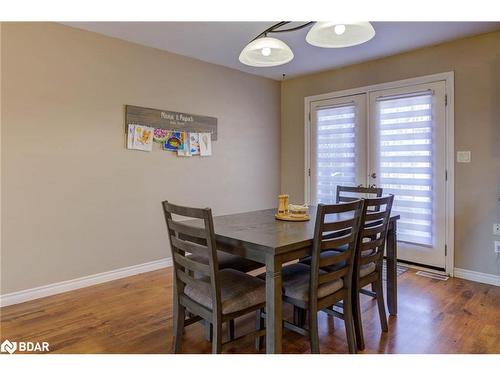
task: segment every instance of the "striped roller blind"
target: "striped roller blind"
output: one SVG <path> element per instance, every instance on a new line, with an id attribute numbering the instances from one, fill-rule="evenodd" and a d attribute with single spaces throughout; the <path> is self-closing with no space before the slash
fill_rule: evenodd
<path id="1" fill-rule="evenodd" d="M 336 185 L 356 186 L 356 175 L 355 171 L 356 163 L 356 116 L 355 105 L 352 103 L 346 105 L 317 109 L 316 114 L 317 123 L 316 134 L 316 144 L 317 148 L 316 161 L 316 198 L 319 203 L 335 203 L 336 197 Z"/>
<path id="2" fill-rule="evenodd" d="M 395 195 L 393 210 L 395 214 L 401 215 L 401 219 L 398 225 L 398 240 L 423 245 L 432 245 L 433 241 L 433 130 L 432 107 L 432 92 L 427 92 L 419 95 L 414 95 L 410 97 L 379 99 L 377 115 L 378 122 L 380 154 L 379 175 L 379 185 L 384 189 L 384 193 L 391 193 Z"/>

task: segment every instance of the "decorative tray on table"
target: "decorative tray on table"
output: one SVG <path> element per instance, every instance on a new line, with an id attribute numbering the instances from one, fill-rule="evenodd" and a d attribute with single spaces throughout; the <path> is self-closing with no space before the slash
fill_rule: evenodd
<path id="1" fill-rule="evenodd" d="M 289 214 L 281 214 L 277 213 L 279 214 L 275 214 L 275 218 L 279 220 L 288 221 L 295 221 L 299 222 L 302 221 L 306 221 L 310 220 L 310 216 L 307 214 L 304 216 L 296 217 L 298 216 L 292 216 Z"/>
<path id="2" fill-rule="evenodd" d="M 289 221 L 307 221 L 311 219 L 308 213 L 308 205 L 297 205 L 289 204 L 287 210 L 278 211 L 275 215 L 276 219 L 280 220 Z"/>

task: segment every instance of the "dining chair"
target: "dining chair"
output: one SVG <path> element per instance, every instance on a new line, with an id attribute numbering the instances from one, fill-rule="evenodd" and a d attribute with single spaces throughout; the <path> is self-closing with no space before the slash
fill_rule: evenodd
<path id="1" fill-rule="evenodd" d="M 336 192 L 336 203 L 346 203 L 361 199 L 373 197 L 381 197 L 383 193 L 383 189 L 377 187 L 349 186 L 337 185 Z M 303 322 L 299 324 L 303 324 L 305 318 L 302 311 L 297 309 L 294 313 L 298 322 Z M 300 259 L 300 263 L 310 264 L 311 262 L 311 256 Z M 337 236 L 343 233 L 334 233 L 333 236 Z M 348 195 L 343 193 L 348 193 Z"/>
<path id="2" fill-rule="evenodd" d="M 336 203 L 346 203 L 370 197 L 370 196 L 381 197 L 383 193 L 383 189 L 375 187 L 349 186 L 337 185 L 336 192 Z M 294 308 L 294 318 L 298 325 L 303 325 L 305 317 L 304 312 L 297 308 Z M 311 258 L 312 257 L 308 256 L 301 259 L 300 258 L 300 262 L 306 264 L 311 264 Z M 335 236 L 342 235 L 342 233 L 337 232 L 330 235 Z"/>
<path id="3" fill-rule="evenodd" d="M 357 348 L 363 351 L 365 347 L 361 315 L 360 294 L 365 294 L 376 298 L 381 326 L 383 332 L 387 332 L 388 328 L 383 291 L 382 273 L 384 252 L 394 195 L 389 195 L 384 197 L 364 199 L 364 205 L 361 217 L 361 224 L 354 260 L 354 267 L 352 295 L 354 320 Z M 329 266 L 323 266 L 322 269 L 329 272 L 334 272 L 338 269 L 339 265 L 331 265 Z M 324 310 L 330 314 L 342 318 L 332 306 Z M 347 300 L 343 304 L 334 305 L 344 310 L 349 307 Z M 340 254 L 345 250 L 340 247 L 329 252 Z M 371 284 L 372 288 L 371 292 L 363 288 Z"/>
<path id="4" fill-rule="evenodd" d="M 337 185 L 336 194 L 336 203 L 344 203 L 353 201 L 359 199 L 364 198 L 377 197 L 381 197 L 383 193 L 383 188 L 375 187 L 369 187 L 355 186 L 357 187 Z"/>
<path id="5" fill-rule="evenodd" d="M 263 327 L 250 334 L 222 343 L 222 324 L 253 311 L 259 311 L 265 306 L 265 281 L 234 269 L 219 269 L 212 213 L 208 207 L 203 209 L 181 206 L 162 201 L 172 253 L 174 273 L 174 325 L 173 329 L 174 339 L 173 349 L 175 354 L 180 352 L 184 327 L 199 321 L 204 320 L 213 325 L 212 353 L 219 353 L 227 347 L 245 338 L 254 338 L 264 335 L 266 331 Z M 193 226 L 173 219 L 172 215 L 203 220 L 203 227 Z M 190 317 L 186 319 L 186 311 L 190 313 Z"/>
<path id="6" fill-rule="evenodd" d="M 247 259 L 242 257 L 218 250 L 217 251 L 217 257 L 219 270 L 226 269 L 234 269 L 245 273 L 250 272 L 265 266 L 264 264 Z M 192 260 L 201 263 L 208 264 L 208 259 L 207 254 L 188 254 L 187 256 Z M 204 321 L 204 336 L 207 341 L 212 341 L 213 331 L 213 326 L 208 322 Z M 235 329 L 234 320 L 227 321 L 229 338 L 234 340 L 235 334 Z M 204 244 L 204 240 L 184 234 L 182 234 L 181 238 L 200 244 Z"/>
<path id="7" fill-rule="evenodd" d="M 317 210 L 311 259 L 311 264 L 296 263 L 283 267 L 282 272 L 283 301 L 301 309 L 308 311 L 309 321 L 308 329 L 284 320 L 284 327 L 303 335 L 309 335 L 312 353 L 320 353 L 318 332 L 317 313 L 322 310 L 342 300 L 346 301 L 343 317 L 345 324 L 349 353 L 356 353 L 356 348 L 353 315 L 351 307 L 354 256 L 363 206 L 363 200 L 351 201 L 353 202 L 330 205 L 319 204 Z M 342 252 L 328 253 L 326 250 L 346 245 L 346 251 Z M 336 264 L 335 271 L 328 271 L 323 268 Z M 328 234 L 342 232 L 341 236 L 330 238 Z"/>

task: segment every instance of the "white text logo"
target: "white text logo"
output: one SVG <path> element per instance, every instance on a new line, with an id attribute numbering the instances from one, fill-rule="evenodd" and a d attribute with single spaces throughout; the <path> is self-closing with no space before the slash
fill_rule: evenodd
<path id="1" fill-rule="evenodd" d="M 5 340 L 0 346 L 0 352 L 7 352 L 12 354 L 17 351 L 22 352 L 49 352 L 49 342 L 10 342 L 9 340 Z"/>

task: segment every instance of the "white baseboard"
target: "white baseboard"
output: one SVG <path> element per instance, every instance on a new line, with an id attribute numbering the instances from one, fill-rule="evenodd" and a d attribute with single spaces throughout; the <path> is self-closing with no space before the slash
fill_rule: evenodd
<path id="1" fill-rule="evenodd" d="M 148 272 L 167 267 L 172 265 L 172 258 L 163 258 L 163 259 L 118 269 L 65 281 L 16 292 L 0 295 L 0 307 L 12 305 L 32 300 L 57 294 L 90 286 L 118 279 L 143 273 Z"/>
<path id="2" fill-rule="evenodd" d="M 460 278 L 472 281 L 488 284 L 496 286 L 500 286 L 500 275 L 496 275 L 483 273 L 459 268 L 454 268 L 454 277 Z"/>
<path id="3" fill-rule="evenodd" d="M 172 262 L 172 258 L 164 258 L 159 260 L 122 268 L 114 270 L 65 281 L 34 288 L 11 293 L 0 296 L 0 307 L 8 306 L 69 291 L 78 289 L 122 278 L 152 271 L 171 266 Z M 454 277 L 496 286 L 500 286 L 500 275 L 489 274 L 458 268 L 454 268 Z"/>

